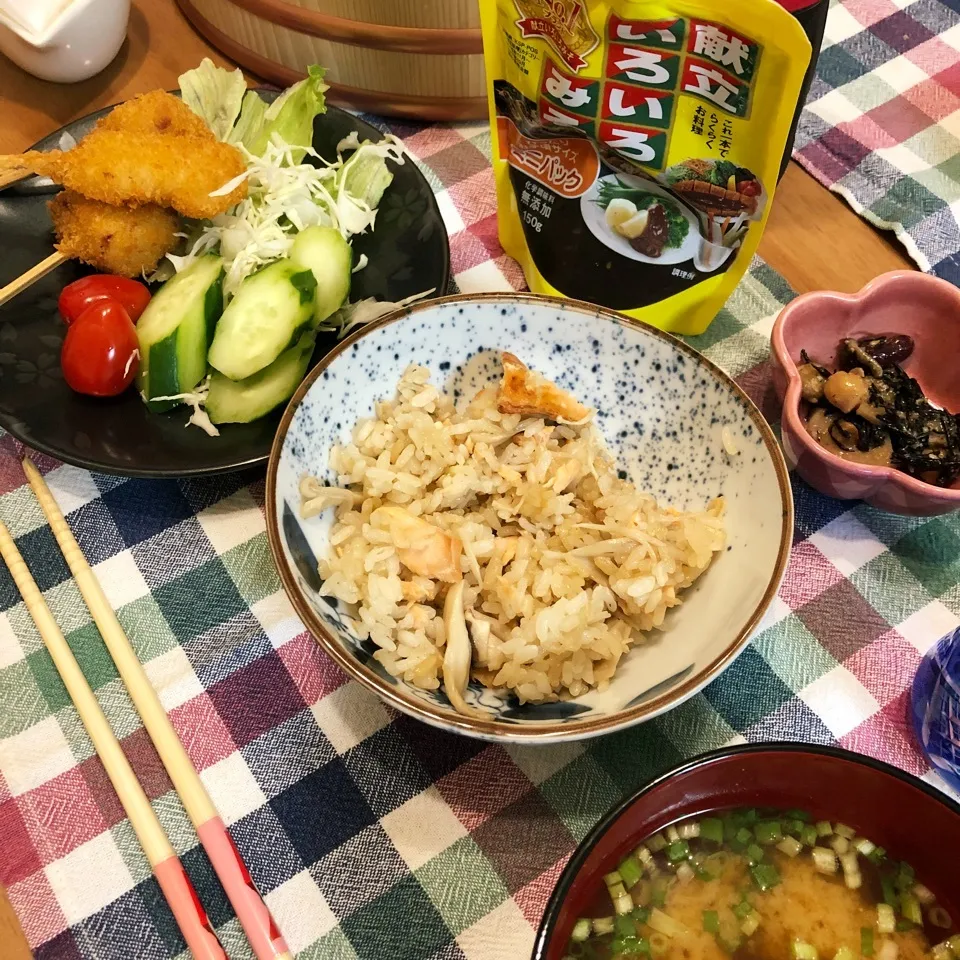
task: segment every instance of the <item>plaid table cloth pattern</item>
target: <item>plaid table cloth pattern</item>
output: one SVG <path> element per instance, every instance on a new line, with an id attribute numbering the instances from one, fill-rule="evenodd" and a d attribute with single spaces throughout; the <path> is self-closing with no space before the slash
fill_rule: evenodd
<path id="1" fill-rule="evenodd" d="M 832 0 L 817 74 L 800 124 L 794 157 L 817 179 L 844 197 L 861 216 L 880 228 L 893 230 L 921 268 L 960 286 L 960 4 L 957 0 Z"/>
<path id="2" fill-rule="evenodd" d="M 727 673 L 686 705 L 644 726 L 590 742 L 542 748 L 504 748 L 445 734 L 392 711 L 340 672 L 304 631 L 285 598 L 270 557 L 264 526 L 262 471 L 202 480 L 160 482 L 109 478 L 37 458 L 287 940 L 301 960 L 511 960 L 527 956 L 548 896 L 574 846 L 617 799 L 682 758 L 728 743 L 784 739 L 843 744 L 935 780 L 911 739 L 906 718 L 907 691 L 923 650 L 960 621 L 960 515 L 925 521 L 892 517 L 860 505 L 824 499 L 798 481 L 796 542 L 785 584 L 754 641 Z M 4 569 L 0 575 L 0 873 L 38 960 L 163 960 L 186 956 L 183 941 L 29 616 Z M 172 840 L 232 958 L 250 957 L 249 949 L 21 474 L 19 445 L 6 435 L 0 439 L 0 508 Z M 449 226 L 456 283 L 466 291 L 521 286 L 522 276 L 497 245 L 487 129 L 396 126 L 430 178 Z M 773 320 L 793 292 L 759 260 L 697 347 L 733 373 L 773 420 L 767 343 Z"/>

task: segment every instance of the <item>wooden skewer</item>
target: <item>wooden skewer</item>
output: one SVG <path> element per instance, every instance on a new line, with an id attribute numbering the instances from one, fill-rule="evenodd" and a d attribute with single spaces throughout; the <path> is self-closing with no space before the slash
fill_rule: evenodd
<path id="1" fill-rule="evenodd" d="M 169 841 L 61 630 L 58 626 L 6 526 L 0 523 L 0 552 L 95 748 L 188 945 L 196 960 L 226 960 L 226 956 L 186 874 Z"/>
<path id="2" fill-rule="evenodd" d="M 31 175 L 31 171 L 21 168 L 16 167 L 0 173 L 0 190 L 1 190 Z"/>
<path id="3" fill-rule="evenodd" d="M 292 960 L 292 956 L 265 903 L 256 888 L 205 787 L 193 765 L 98 580 L 85 558 L 49 488 L 34 464 L 26 457 L 22 463 L 27 478 L 85 602 L 135 706 L 208 856 L 258 960 Z"/>
<path id="4" fill-rule="evenodd" d="M 8 301 L 66 261 L 68 258 L 58 251 L 55 251 L 46 258 L 0 289 L 0 307 Z"/>

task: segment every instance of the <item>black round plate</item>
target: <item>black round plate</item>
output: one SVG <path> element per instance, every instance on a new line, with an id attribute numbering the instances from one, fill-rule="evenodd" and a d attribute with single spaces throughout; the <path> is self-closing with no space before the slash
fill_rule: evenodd
<path id="1" fill-rule="evenodd" d="M 252 424 L 223 426 L 219 438 L 211 438 L 195 427 L 184 427 L 190 412 L 182 407 L 164 415 L 149 412 L 133 389 L 116 398 L 106 400 L 80 396 L 68 388 L 60 375 L 59 356 L 65 328 L 57 312 L 57 298 L 64 285 L 91 271 L 82 264 L 69 261 L 0 308 L 0 425 L 28 446 L 72 464 L 108 474 L 148 477 L 182 477 L 233 471 L 266 461 L 282 410 Z M 393 301 L 433 288 L 437 296 L 445 295 L 449 274 L 448 237 L 432 190 L 415 163 L 408 161 L 394 168 L 395 178 L 381 201 L 375 231 L 354 241 L 355 251 L 368 256 L 368 266 L 354 276 L 351 300 L 368 297 Z M 0 287 L 52 253 L 53 236 L 46 205 L 52 194 L 14 188 L 0 194 Z M 370 124 L 333 106 L 315 124 L 313 147 L 326 159 L 335 159 L 337 143 L 355 129 L 362 139 L 381 140 L 383 135 Z M 55 149 L 64 130 L 79 140 L 110 107 L 74 122 L 41 140 L 33 149 Z M 332 349 L 337 339 L 331 334 L 319 338 L 314 361 Z M 266 100 L 277 94 L 261 91 Z"/>

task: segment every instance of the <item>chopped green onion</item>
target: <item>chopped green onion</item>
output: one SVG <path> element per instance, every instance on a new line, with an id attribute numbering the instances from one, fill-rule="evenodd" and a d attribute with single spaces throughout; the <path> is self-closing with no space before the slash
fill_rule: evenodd
<path id="1" fill-rule="evenodd" d="M 923 918 L 919 901 L 915 895 L 911 892 L 902 894 L 900 898 L 900 911 L 903 917 L 918 925 L 923 924 Z"/>
<path id="2" fill-rule="evenodd" d="M 812 819 L 811 815 L 805 810 L 793 808 L 785 812 L 785 816 L 792 819 L 799 820 L 803 822 L 810 822 Z"/>
<path id="3" fill-rule="evenodd" d="M 780 881 L 780 876 L 776 867 L 771 864 L 765 863 L 760 863 L 750 867 L 750 872 L 754 882 L 761 891 L 765 891 L 777 885 Z"/>
<path id="4" fill-rule="evenodd" d="M 859 889 L 862 884 L 862 876 L 859 867 L 857 851 L 851 850 L 839 856 L 844 875 L 845 884 L 850 889 Z"/>
<path id="5" fill-rule="evenodd" d="M 675 825 L 671 825 L 666 828 L 666 838 L 669 843 L 674 843 L 680 839 L 679 831 Z"/>
<path id="6" fill-rule="evenodd" d="M 643 875 L 643 868 L 636 857 L 630 856 L 620 863 L 618 870 L 624 885 L 628 889 L 637 884 Z"/>
<path id="7" fill-rule="evenodd" d="M 609 889 L 617 885 L 622 885 L 623 879 L 618 871 L 613 871 L 603 876 L 604 882 L 608 889 Z"/>
<path id="8" fill-rule="evenodd" d="M 632 917 L 626 915 L 622 915 L 615 918 L 615 922 L 614 929 L 617 936 L 623 938 L 635 938 L 637 934 L 637 930 Z"/>
<path id="9" fill-rule="evenodd" d="M 591 920 L 587 918 L 581 918 L 575 924 L 570 936 L 571 940 L 578 942 L 584 942 L 590 937 L 592 928 Z"/>
<path id="10" fill-rule="evenodd" d="M 944 941 L 931 948 L 931 957 L 935 960 L 953 960 L 954 954 L 949 941 Z"/>
<path id="11" fill-rule="evenodd" d="M 756 864 L 761 862 L 764 857 L 764 852 L 762 848 L 753 842 L 747 848 L 745 852 L 751 864 Z"/>
<path id="12" fill-rule="evenodd" d="M 677 877 L 678 881 L 685 884 L 693 880 L 696 875 L 693 868 L 689 862 L 685 861 L 680 863 L 677 869 Z"/>
<path id="13" fill-rule="evenodd" d="M 751 808 L 742 813 L 742 822 L 749 823 L 757 822 L 758 817 L 757 809 Z"/>
<path id="14" fill-rule="evenodd" d="M 649 944 L 653 955 L 658 956 L 666 953 L 669 948 L 669 940 L 662 934 L 655 932 L 649 938 Z"/>
<path id="15" fill-rule="evenodd" d="M 832 824 L 828 821 L 819 821 L 816 825 L 816 829 L 819 836 L 823 837 L 832 835 L 834 831 Z"/>
<path id="16" fill-rule="evenodd" d="M 860 954 L 864 957 L 872 957 L 874 953 L 874 932 L 872 928 L 868 927 L 861 927 L 861 941 Z"/>
<path id="17" fill-rule="evenodd" d="M 914 869 L 907 862 L 901 862 L 899 868 L 896 882 L 898 890 L 902 892 L 912 889 L 915 879 Z"/>
<path id="18" fill-rule="evenodd" d="M 741 942 L 740 938 L 729 939 L 719 936 L 716 938 L 718 943 L 728 954 L 733 955 L 740 948 Z"/>
<path id="19" fill-rule="evenodd" d="M 700 822 L 700 835 L 701 839 L 708 840 L 714 843 L 723 844 L 723 821 L 717 818 L 706 818 Z"/>
<path id="20" fill-rule="evenodd" d="M 897 960 L 899 953 L 899 946 L 894 940 L 884 940 L 877 954 L 878 960 Z"/>
<path id="21" fill-rule="evenodd" d="M 819 838 L 819 836 L 815 827 L 811 825 L 805 825 L 800 838 L 804 844 L 811 847 L 816 846 Z"/>
<path id="22" fill-rule="evenodd" d="M 733 906 L 732 910 L 736 917 L 741 920 L 750 915 L 753 911 L 752 905 L 745 899 Z"/>
<path id="23" fill-rule="evenodd" d="M 915 924 L 908 920 L 901 918 L 896 921 L 895 928 L 896 932 L 908 932 L 915 928 Z"/>
<path id="24" fill-rule="evenodd" d="M 705 910 L 702 914 L 703 930 L 710 933 L 715 934 L 719 933 L 720 928 L 719 923 L 719 913 L 715 910 Z"/>
<path id="25" fill-rule="evenodd" d="M 921 905 L 928 906 L 934 903 L 936 898 L 931 890 L 921 883 L 915 883 L 913 890 L 914 895 L 916 896 Z"/>
<path id="26" fill-rule="evenodd" d="M 614 902 L 615 912 L 619 915 L 629 914 L 634 908 L 634 903 L 631 895 L 624 890 L 624 893 L 617 896 Z"/>
<path id="27" fill-rule="evenodd" d="M 887 875 L 882 875 L 880 880 L 884 903 L 896 908 L 899 904 L 899 898 L 896 891 L 893 878 Z"/>
<path id="28" fill-rule="evenodd" d="M 620 958 L 638 957 L 642 955 L 638 938 L 634 936 L 628 937 L 618 937 L 613 940 L 610 945 L 613 957 Z"/>
<path id="29" fill-rule="evenodd" d="M 783 838 L 780 842 L 776 844 L 777 849 L 786 855 L 792 858 L 798 856 L 803 849 L 802 842 L 791 836 Z"/>
<path id="30" fill-rule="evenodd" d="M 833 959 L 834 960 L 856 960 L 856 955 L 852 949 L 844 945 L 839 948 Z"/>
<path id="31" fill-rule="evenodd" d="M 679 838 L 688 840 L 699 837 L 701 833 L 701 826 L 699 821 L 690 821 L 680 825 L 678 829 Z"/>
<path id="32" fill-rule="evenodd" d="M 665 879 L 661 878 L 653 883 L 651 895 L 651 904 L 655 907 L 663 907 L 666 902 L 666 898 L 668 890 L 668 884 Z"/>
<path id="33" fill-rule="evenodd" d="M 837 854 L 842 856 L 848 852 L 850 848 L 849 840 L 839 835 L 836 835 L 830 839 L 829 844 L 830 846 Z"/>
<path id="34" fill-rule="evenodd" d="M 756 839 L 759 844 L 766 845 L 772 845 L 782 839 L 783 834 L 781 825 L 779 821 L 762 821 L 757 824 L 755 830 Z"/>
<path id="35" fill-rule="evenodd" d="M 654 859 L 653 855 L 646 845 L 641 845 L 635 852 L 635 856 L 643 867 L 650 868 L 654 863 Z"/>
<path id="36" fill-rule="evenodd" d="M 639 905 L 632 913 L 631 915 L 636 923 L 645 924 L 648 922 L 650 912 L 648 908 Z"/>
<path id="37" fill-rule="evenodd" d="M 885 849 L 881 847 L 878 847 L 868 855 L 867 854 L 869 860 L 876 865 L 880 865 L 886 857 L 886 853 Z"/>
<path id="38" fill-rule="evenodd" d="M 736 837 L 737 841 L 745 845 L 753 841 L 753 835 L 752 831 L 745 827 L 741 827 L 737 832 Z"/>
<path id="39" fill-rule="evenodd" d="M 890 934 L 895 931 L 896 923 L 896 917 L 893 907 L 887 903 L 882 903 L 877 905 L 877 915 L 876 928 L 878 933 L 885 934 Z"/>
<path id="40" fill-rule="evenodd" d="M 741 922 L 740 929 L 744 936 L 749 937 L 758 930 L 761 920 L 759 913 L 754 911 Z"/>
<path id="41" fill-rule="evenodd" d="M 646 845 L 654 854 L 666 848 L 667 842 L 661 833 L 656 833 L 646 841 Z"/>
<path id="42" fill-rule="evenodd" d="M 802 836 L 805 828 L 807 825 L 802 820 L 796 819 L 785 820 L 784 827 L 784 832 L 791 835 L 798 837 Z M 814 832 L 816 828 L 810 825 Z"/>
<path id="43" fill-rule="evenodd" d="M 832 874 L 837 872 L 838 865 L 836 854 L 832 849 L 817 846 L 813 848 L 812 853 L 815 867 L 818 872 L 826 874 Z"/>
<path id="44" fill-rule="evenodd" d="M 667 858 L 671 863 L 675 864 L 688 858 L 690 854 L 689 844 L 684 840 L 678 839 L 667 846 L 666 853 Z"/>
<path id="45" fill-rule="evenodd" d="M 626 890 L 622 882 L 619 882 L 612 885 L 608 886 L 608 892 L 612 900 L 614 900 L 626 894 Z"/>
<path id="46" fill-rule="evenodd" d="M 601 936 L 614 933 L 615 921 L 613 917 L 593 918 L 592 924 L 594 933 Z"/>
<path id="47" fill-rule="evenodd" d="M 876 849 L 876 845 L 868 839 L 863 837 L 858 837 L 853 842 L 853 846 L 862 856 L 869 857 L 872 852 Z"/>
<path id="48" fill-rule="evenodd" d="M 659 909 L 653 909 L 650 914 L 648 924 L 651 929 L 668 937 L 673 937 L 682 935 L 690 931 L 681 923 Z"/>
<path id="49" fill-rule="evenodd" d="M 813 945 L 797 939 L 792 942 L 792 955 L 795 960 L 818 960 L 818 953 L 816 949 Z"/>
<path id="50" fill-rule="evenodd" d="M 842 837 L 848 840 L 854 839 L 856 831 L 842 823 L 835 824 L 833 832 Z"/>
<path id="51" fill-rule="evenodd" d="M 931 924 L 941 928 L 948 929 L 952 924 L 951 918 L 948 912 L 942 906 L 936 905 L 928 909 L 928 918 Z M 951 946 L 953 942 L 957 938 L 951 938 Z M 956 954 L 960 959 L 960 949 Z M 956 942 L 960 945 L 960 939 Z"/>

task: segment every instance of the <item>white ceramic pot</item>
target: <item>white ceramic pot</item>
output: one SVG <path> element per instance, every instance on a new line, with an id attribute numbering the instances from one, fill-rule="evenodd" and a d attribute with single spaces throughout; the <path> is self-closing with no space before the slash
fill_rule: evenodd
<path id="1" fill-rule="evenodd" d="M 0 51 L 25 71 L 41 79 L 63 83 L 77 82 L 90 78 L 104 69 L 116 56 L 126 35 L 131 0 L 74 0 L 49 25 L 35 32 L 11 17 L 0 15 Z"/>

